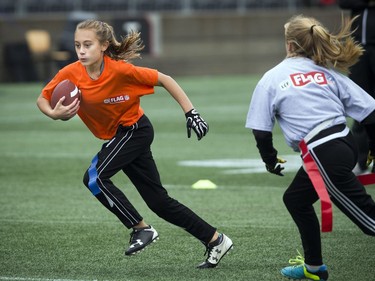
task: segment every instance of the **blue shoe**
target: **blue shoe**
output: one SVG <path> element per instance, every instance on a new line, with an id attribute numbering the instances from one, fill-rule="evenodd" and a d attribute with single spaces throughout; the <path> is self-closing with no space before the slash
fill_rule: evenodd
<path id="1" fill-rule="evenodd" d="M 305 279 L 319 281 L 327 281 L 328 277 L 328 273 L 326 265 L 321 265 L 317 272 L 312 272 L 308 271 L 304 263 L 304 258 L 300 255 L 299 255 L 294 259 L 290 259 L 289 262 L 291 266 L 286 267 L 281 270 L 281 274 L 285 277 L 289 278 L 290 279 Z"/>

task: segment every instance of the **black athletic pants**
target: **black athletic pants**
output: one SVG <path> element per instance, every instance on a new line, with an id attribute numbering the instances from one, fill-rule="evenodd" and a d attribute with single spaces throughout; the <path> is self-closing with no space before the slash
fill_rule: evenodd
<path id="1" fill-rule="evenodd" d="M 327 190 L 333 203 L 348 217 L 366 234 L 375 236 L 375 204 L 370 195 L 368 195 L 364 187 L 352 172 L 352 170 L 356 163 L 358 154 L 356 145 L 353 137 L 350 132 L 347 136 L 330 140 L 314 148 L 310 152 L 316 163 L 324 180 Z M 313 205 L 319 198 L 308 176 L 303 167 L 301 167 L 283 197 L 284 202 L 299 230 L 305 257 L 305 262 L 310 265 L 320 265 L 323 263 L 321 247 L 320 224 Z M 323 131 L 307 143 L 309 144 L 313 142 L 333 133 L 342 131 L 345 127 L 344 125 L 338 125 Z"/>
<path id="2" fill-rule="evenodd" d="M 169 222 L 184 229 L 202 242 L 208 243 L 215 233 L 216 229 L 202 219 L 191 210 L 168 195 L 166 189 L 162 186 L 157 168 L 154 161 L 150 148 L 154 135 L 153 128 L 148 118 L 144 115 L 138 122 L 131 126 L 119 128 L 114 138 L 104 144 L 101 150 L 94 159 L 90 167 L 86 172 L 84 176 L 84 183 L 104 206 L 117 216 L 126 227 L 130 228 L 139 223 L 143 218 L 129 201 L 123 192 L 112 183 L 111 177 L 121 170 L 125 173 L 132 182 L 150 209 L 160 217 Z"/>

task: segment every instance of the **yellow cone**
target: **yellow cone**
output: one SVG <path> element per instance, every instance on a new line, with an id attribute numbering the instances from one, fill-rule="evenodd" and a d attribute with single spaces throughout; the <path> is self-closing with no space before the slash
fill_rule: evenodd
<path id="1" fill-rule="evenodd" d="M 191 188 L 196 189 L 216 189 L 217 187 L 218 186 L 209 180 L 199 180 L 191 186 L 193 187 Z"/>

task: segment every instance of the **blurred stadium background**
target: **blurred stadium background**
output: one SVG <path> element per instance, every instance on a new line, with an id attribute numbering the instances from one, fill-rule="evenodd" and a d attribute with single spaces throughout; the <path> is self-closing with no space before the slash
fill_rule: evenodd
<path id="1" fill-rule="evenodd" d="M 75 59 L 73 36 L 75 26 L 78 22 L 87 18 L 98 18 L 113 25 L 118 36 L 125 35 L 130 29 L 140 31 L 146 47 L 141 59 L 133 63 L 148 66 L 172 75 L 258 74 L 265 71 L 284 57 L 283 26 L 286 20 L 294 14 L 301 13 L 317 17 L 332 30 L 340 24 L 341 11 L 334 0 L 160 0 L 8 0 L 0 0 L 0 82 L 16 82 L 45 81 L 52 77 L 57 70 Z"/>
<path id="2" fill-rule="evenodd" d="M 279 128 L 275 130 L 274 141 L 280 154 L 288 160 L 283 178 L 267 175 L 253 139 L 244 125 L 251 93 L 262 73 L 285 57 L 283 25 L 292 15 L 301 13 L 316 17 L 331 29 L 335 29 L 341 21 L 341 10 L 333 0 L 77 0 L 0 0 L 0 145 L 3 158 L 0 167 L 0 281 L 161 280 L 165 281 L 252 280 L 284 280 L 279 271 L 301 247 L 297 231 L 282 201 L 282 194 L 294 175 L 293 159 L 298 159 L 286 145 Z M 183 114 L 170 95 L 156 94 L 142 100 L 142 105 L 153 122 L 156 133 L 153 150 L 163 181 L 171 195 L 187 205 L 233 238 L 235 249 L 216 271 L 194 271 L 194 265 L 203 259 L 204 248 L 199 241 L 157 217 L 145 204 L 128 179 L 119 174 L 114 179 L 149 222 L 157 228 L 161 237 L 160 241 L 141 255 L 130 259 L 122 258 L 129 236 L 117 219 L 101 207 L 82 185 L 82 174 L 102 142 L 93 137 L 77 117 L 70 122 L 53 122 L 40 113 L 35 104 L 43 83 L 61 67 L 75 58 L 73 36 L 76 23 L 89 17 L 96 17 L 113 25 L 118 35 L 125 35 L 130 28 L 139 30 L 147 47 L 144 51 L 142 60 L 136 60 L 135 64 L 154 67 L 176 78 L 211 125 L 208 138 L 197 143 L 195 138 L 187 139 Z M 334 209 L 334 232 L 322 234 L 325 255 L 332 280 L 374 280 L 374 260 L 375 244 L 372 237 L 366 236 L 340 212 Z M 196 190 L 190 186 L 199 179 L 209 179 L 219 186 L 214 190 Z M 369 190 L 374 198 L 375 188 Z"/>

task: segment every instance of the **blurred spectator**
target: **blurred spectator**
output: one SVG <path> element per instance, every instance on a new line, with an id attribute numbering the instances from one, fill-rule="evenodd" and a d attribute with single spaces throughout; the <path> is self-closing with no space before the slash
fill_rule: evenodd
<path id="1" fill-rule="evenodd" d="M 320 6 L 330 6 L 336 4 L 336 0 L 320 0 L 319 3 Z"/>
<path id="2" fill-rule="evenodd" d="M 365 51 L 359 62 L 350 69 L 351 73 L 350 78 L 360 86 L 375 99 L 375 0 L 339 0 L 339 6 L 343 9 L 350 9 L 352 17 L 359 15 L 353 26 L 354 34 L 355 39 L 362 44 Z M 357 174 L 363 173 L 366 169 L 366 163 L 368 151 L 368 142 L 366 133 L 364 128 L 362 125 L 355 121 L 352 127 L 352 132 L 355 137 L 359 147 L 359 152 L 358 163 L 354 171 Z"/>

